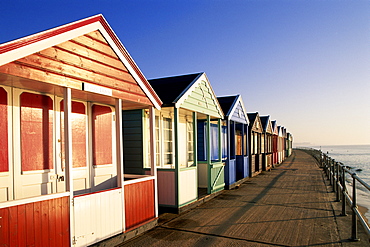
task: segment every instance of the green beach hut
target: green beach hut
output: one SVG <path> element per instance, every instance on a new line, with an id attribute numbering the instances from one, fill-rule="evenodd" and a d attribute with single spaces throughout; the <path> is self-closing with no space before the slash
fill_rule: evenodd
<path id="1" fill-rule="evenodd" d="M 205 73 L 182 75 L 148 80 L 154 90 L 163 102 L 161 110 L 155 110 L 155 146 L 155 160 L 157 171 L 158 204 L 161 211 L 181 212 L 203 195 L 211 194 L 224 189 L 224 165 L 222 161 L 221 136 L 221 121 L 223 113 L 207 77 Z M 131 135 L 136 133 L 137 146 L 141 146 L 143 151 L 137 154 L 132 154 L 130 146 L 124 146 L 124 156 L 128 159 L 143 160 L 144 167 L 141 166 L 141 162 L 136 162 L 137 166 L 131 168 L 138 172 L 149 173 L 149 145 L 150 141 L 149 124 L 149 114 L 144 110 L 140 111 L 128 111 L 123 113 L 124 134 Z M 140 139 L 142 131 L 145 139 Z M 131 160 L 130 164 L 135 164 Z"/>

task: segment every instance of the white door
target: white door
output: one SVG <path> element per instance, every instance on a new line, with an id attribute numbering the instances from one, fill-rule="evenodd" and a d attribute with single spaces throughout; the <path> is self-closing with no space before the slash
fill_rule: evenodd
<path id="1" fill-rule="evenodd" d="M 87 102 L 72 101 L 71 117 L 72 141 L 72 168 L 73 186 L 75 194 L 90 193 L 90 170 L 88 164 L 88 144 L 87 146 L 88 140 L 87 138 L 88 134 Z M 60 125 L 60 127 L 56 129 L 58 138 L 57 143 L 57 158 L 58 167 L 62 167 L 58 173 L 58 191 L 65 189 L 65 166 L 64 143 L 64 103 L 63 99 L 58 97 L 56 100 L 57 117 L 57 121 Z"/>
<path id="2" fill-rule="evenodd" d="M 14 183 L 15 199 L 23 198 L 54 193 L 57 193 L 56 186 L 57 177 L 55 163 L 55 153 L 54 136 L 56 124 L 54 114 L 54 96 L 25 90 L 14 89 L 13 101 L 14 109 L 13 107 L 14 145 Z"/>
<path id="3" fill-rule="evenodd" d="M 115 115 L 114 108 L 110 106 L 94 103 L 89 106 L 91 119 L 90 122 L 90 150 L 92 150 L 90 159 L 91 159 L 92 170 L 91 171 L 92 175 L 91 184 L 92 191 L 99 191 L 112 188 L 117 187 L 117 170 L 115 158 L 116 157 L 115 144 L 115 120 L 114 122 Z"/>
<path id="4" fill-rule="evenodd" d="M 12 163 L 12 140 L 11 136 L 12 130 L 12 112 L 11 89 L 8 87 L 0 86 L 0 149 L 0 202 L 11 200 L 13 199 L 13 169 L 11 165 Z"/>

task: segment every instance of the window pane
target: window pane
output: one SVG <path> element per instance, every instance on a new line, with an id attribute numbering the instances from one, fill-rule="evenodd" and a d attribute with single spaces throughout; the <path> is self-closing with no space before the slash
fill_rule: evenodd
<path id="1" fill-rule="evenodd" d="M 0 117 L 1 115 L 0 122 L 0 172 L 4 172 L 9 171 L 8 152 L 8 106 L 7 99 L 8 101 L 7 93 L 4 88 L 0 88 Z"/>
<path id="2" fill-rule="evenodd" d="M 22 171 L 53 169 L 53 100 L 48 96 L 24 92 L 20 96 L 21 118 L 21 139 Z"/>
<path id="3" fill-rule="evenodd" d="M 106 106 L 96 105 L 92 105 L 92 136 L 93 142 L 92 140 L 93 152 L 93 164 L 96 165 L 112 164 L 112 111 L 110 107 Z"/>
<path id="4" fill-rule="evenodd" d="M 187 121 L 187 150 L 188 156 L 187 158 L 188 162 L 193 162 L 194 160 L 193 151 L 194 147 L 193 149 L 194 142 L 193 144 L 193 123 L 189 121 Z"/>
<path id="5" fill-rule="evenodd" d="M 72 151 L 73 167 L 86 167 L 86 130 L 87 126 L 85 105 L 83 103 L 79 102 L 72 101 L 71 117 L 72 131 Z M 65 168 L 64 149 L 64 102 L 63 99 L 60 103 L 61 115 L 61 140 L 62 158 L 62 167 Z"/>
<path id="6" fill-rule="evenodd" d="M 235 137 L 235 143 L 236 151 L 236 155 L 242 155 L 242 137 L 241 133 L 242 134 L 240 130 L 236 130 Z"/>

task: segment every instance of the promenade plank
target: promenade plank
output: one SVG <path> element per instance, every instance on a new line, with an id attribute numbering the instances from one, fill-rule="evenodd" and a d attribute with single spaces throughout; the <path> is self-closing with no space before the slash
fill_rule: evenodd
<path id="1" fill-rule="evenodd" d="M 197 246 L 201 247 L 208 246 L 355 246 L 369 246 L 368 238 L 358 242 L 351 242 L 347 240 L 350 236 L 350 216 L 344 217 L 339 217 L 340 211 L 340 205 L 334 201 L 334 196 L 323 177 L 323 173 L 311 156 L 301 150 L 295 150 L 292 155 L 276 168 L 269 172 L 265 172 L 244 182 L 238 189 L 226 191 L 208 202 L 180 215 L 162 215 L 160 226 L 136 238 L 122 244 L 119 246 Z"/>

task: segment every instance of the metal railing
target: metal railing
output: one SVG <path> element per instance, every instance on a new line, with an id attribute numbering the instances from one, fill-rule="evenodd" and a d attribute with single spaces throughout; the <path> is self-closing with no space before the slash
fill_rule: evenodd
<path id="1" fill-rule="evenodd" d="M 341 215 L 346 217 L 346 204 L 348 203 L 352 210 L 352 222 L 351 241 L 358 241 L 359 239 L 357 233 L 357 220 L 359 220 L 363 226 L 367 234 L 370 236 L 370 229 L 368 224 L 366 223 L 365 218 L 358 209 L 357 200 L 357 182 L 370 192 L 370 186 L 365 182 L 346 166 L 339 162 L 337 162 L 326 154 L 319 151 L 321 153 L 320 164 L 324 170 L 330 182 L 336 195 L 336 201 L 342 203 L 342 210 Z M 352 197 L 348 192 L 346 182 L 346 173 L 350 176 L 352 180 Z"/>

